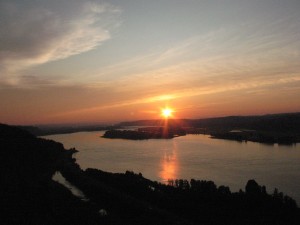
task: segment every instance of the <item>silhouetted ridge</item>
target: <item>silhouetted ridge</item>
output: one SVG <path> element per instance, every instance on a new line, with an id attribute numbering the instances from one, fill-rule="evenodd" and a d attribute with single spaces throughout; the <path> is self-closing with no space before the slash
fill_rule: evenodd
<path id="1" fill-rule="evenodd" d="M 9 126 L 4 124 L 0 124 L 0 138 L 3 139 L 21 138 L 33 138 L 34 136 L 34 135 L 26 130 L 18 128 L 19 127 Z"/>
<path id="2" fill-rule="evenodd" d="M 85 204 L 71 194 L 69 190 L 57 183 L 52 181 L 52 176 L 54 172 L 60 169 L 62 165 L 69 161 L 67 156 L 69 152 L 64 149 L 62 144 L 49 140 L 36 138 L 28 132 L 18 128 L 1 124 L 0 127 L 0 180 L 1 184 L 0 193 L 0 216 L 1 224 L 10 225 L 29 225 L 42 224 L 46 225 L 87 224 L 100 224 L 92 221 L 97 221 L 99 218 L 97 211 L 89 204 Z"/>
<path id="3" fill-rule="evenodd" d="M 296 143 L 300 143 L 300 113 L 287 113 L 283 114 L 279 114 L 256 116 L 232 116 L 215 118 L 201 119 L 168 119 L 168 127 L 174 129 L 181 129 L 183 134 L 208 134 L 215 138 L 242 141 L 251 141 L 265 143 L 273 143 L 286 144 L 290 145 Z M 109 126 L 93 125 L 71 126 L 41 126 L 37 127 L 29 126 L 17 126 L 28 131 L 32 134 L 38 136 L 86 131 L 93 131 L 122 129 L 126 129 L 127 126 L 136 126 L 157 127 L 164 127 L 166 120 L 144 120 L 124 122 L 116 125 Z M 158 138 L 159 136 L 153 135 L 137 134 L 127 139 L 139 139 Z M 117 136 L 115 135 L 107 135 L 111 138 Z"/>
<path id="4" fill-rule="evenodd" d="M 241 128 L 246 129 L 269 130 L 292 131 L 300 132 L 300 113 L 287 113 L 283 114 L 275 114 L 256 116 L 233 116 L 212 118 L 202 119 L 179 119 L 177 120 L 173 119 L 169 119 L 169 124 L 175 124 L 179 125 L 183 127 L 188 126 L 207 128 L 214 129 L 234 129 Z M 162 120 L 141 120 L 137 121 L 122 122 L 118 125 L 122 126 L 158 126 L 162 124 Z"/>
<path id="5" fill-rule="evenodd" d="M 33 126 L 15 126 L 23 130 L 25 130 L 32 134 L 36 136 L 42 136 L 58 134 L 62 134 L 80 132 L 103 131 L 102 130 L 116 129 L 120 127 L 118 126 L 111 126 L 97 125 L 93 125 L 69 126 L 64 125 L 60 126 L 53 126 L 47 125 L 49 126 L 44 125 L 43 127 L 42 125 L 37 127 Z"/>
<path id="6" fill-rule="evenodd" d="M 128 171 L 124 174 L 114 174 L 95 169 L 88 169 L 82 173 L 77 173 L 73 170 L 65 171 L 65 175 L 91 198 L 103 205 L 109 211 L 115 211 L 120 218 L 132 221 L 138 221 L 144 224 L 174 224 L 175 220 L 179 224 L 285 224 L 298 224 L 300 220 L 299 214 L 299 210 L 294 200 L 280 193 L 275 189 L 274 194 L 268 194 L 265 187 L 259 185 L 253 180 L 249 180 L 246 186 L 246 191 L 241 190 L 236 193 L 230 191 L 229 187 L 223 186 L 217 187 L 213 181 L 197 180 L 193 179 L 190 181 L 180 179 L 168 181 L 169 185 L 160 184 L 144 178 L 142 174 L 138 174 Z M 111 202 L 118 202 L 118 206 L 114 204 Z M 133 222 L 130 224 L 140 224 Z"/>
<path id="7" fill-rule="evenodd" d="M 300 113 L 288 113 L 284 114 L 280 114 L 257 116 L 234 116 L 203 119 L 168 119 L 168 126 L 175 126 L 184 128 L 187 134 L 208 134 L 215 138 L 242 141 L 251 141 L 265 143 L 293 144 L 300 142 Z M 142 120 L 140 121 L 125 122 L 118 124 L 121 126 L 160 126 L 164 122 L 161 120 Z"/>

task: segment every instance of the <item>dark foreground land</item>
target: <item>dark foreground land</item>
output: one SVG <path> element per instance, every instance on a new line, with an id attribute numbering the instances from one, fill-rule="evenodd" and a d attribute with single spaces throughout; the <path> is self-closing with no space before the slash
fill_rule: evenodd
<path id="1" fill-rule="evenodd" d="M 249 180 L 244 190 L 234 193 L 227 187 L 223 186 L 217 187 L 212 181 L 194 180 L 189 181 L 183 180 L 170 180 L 168 185 L 161 184 L 144 178 L 141 174 L 136 174 L 128 171 L 124 174 L 113 174 L 94 169 L 81 170 L 72 157 L 75 149 L 65 150 L 62 144 L 49 140 L 38 138 L 23 130 L 5 125 L 0 125 L 0 183 L 0 219 L 1 224 L 28 225 L 75 225 L 106 224 L 127 225 L 154 224 L 158 225 L 173 224 L 181 225 L 186 224 L 249 224 L 264 225 L 268 224 L 279 225 L 300 224 L 300 210 L 293 199 L 275 190 L 272 194 L 268 194 L 265 187 L 259 185 L 253 180 Z M 83 191 L 89 201 L 85 202 L 72 195 L 68 189 L 52 180 L 52 175 L 59 170 L 67 180 Z"/>

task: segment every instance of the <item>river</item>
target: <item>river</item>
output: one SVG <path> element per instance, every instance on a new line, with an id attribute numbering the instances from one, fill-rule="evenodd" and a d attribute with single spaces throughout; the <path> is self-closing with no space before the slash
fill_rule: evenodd
<path id="1" fill-rule="evenodd" d="M 179 178 L 191 180 L 191 178 L 205 180 L 212 180 L 218 185 L 224 185 L 229 186 L 232 191 L 244 190 L 246 183 L 249 179 L 254 179 L 261 185 L 266 185 L 268 193 L 272 193 L 275 187 L 276 188 L 295 199 L 300 205 L 300 145 L 287 146 L 281 145 L 271 145 L 249 142 L 240 142 L 227 140 L 213 139 L 206 135 L 191 135 L 183 136 L 172 139 L 130 140 L 101 138 L 104 132 L 82 132 L 76 133 L 45 136 L 44 138 L 51 139 L 63 143 L 66 148 L 74 147 L 80 151 L 74 155 L 82 169 L 91 168 L 95 168 L 110 172 L 124 172 L 128 170 L 138 173 L 142 173 L 144 177 L 161 182 L 165 182 L 169 179 L 175 179 Z"/>

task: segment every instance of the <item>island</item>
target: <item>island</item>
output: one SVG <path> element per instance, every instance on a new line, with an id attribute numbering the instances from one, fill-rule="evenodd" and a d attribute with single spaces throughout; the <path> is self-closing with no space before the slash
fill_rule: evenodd
<path id="1" fill-rule="evenodd" d="M 281 114 L 260 115 L 254 116 L 233 116 L 202 119 L 168 119 L 168 126 L 172 127 L 173 126 L 178 127 L 186 133 L 195 135 L 202 134 L 209 135 L 213 138 L 247 142 L 248 141 L 270 144 L 276 144 L 292 145 L 296 143 L 300 143 L 300 113 L 285 113 Z M 161 120 L 140 120 L 138 121 L 131 121 L 118 124 L 119 127 L 130 126 L 155 126 L 160 127 L 164 122 Z"/>
<path id="2" fill-rule="evenodd" d="M 17 126 L 20 128 L 28 131 L 32 134 L 38 136 L 79 132 L 94 131 L 107 131 L 104 136 L 106 138 L 121 138 L 134 140 L 155 139 L 169 139 L 188 134 L 196 135 L 201 134 L 209 135 L 213 138 L 230 140 L 242 142 L 249 141 L 270 144 L 276 144 L 293 145 L 300 142 L 300 112 L 296 113 L 289 113 L 251 116 L 234 116 L 200 119 L 185 119 L 149 120 L 129 121 L 111 125 L 98 125 L 64 126 Z M 130 129 L 127 127 L 141 127 L 135 130 Z"/>
<path id="3" fill-rule="evenodd" d="M 147 127 L 139 128 L 136 130 L 114 130 L 116 129 L 111 130 L 107 130 L 102 137 L 104 138 L 108 138 L 115 139 L 115 138 L 122 139 L 141 140 L 148 139 L 170 139 L 175 137 L 182 136 L 186 135 L 186 131 L 180 127 L 175 127 L 167 126 L 165 127 Z"/>

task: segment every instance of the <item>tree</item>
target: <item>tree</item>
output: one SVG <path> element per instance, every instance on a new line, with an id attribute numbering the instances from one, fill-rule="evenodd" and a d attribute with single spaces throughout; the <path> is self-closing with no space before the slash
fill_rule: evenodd
<path id="1" fill-rule="evenodd" d="M 259 186 L 255 180 L 248 180 L 248 181 L 245 188 L 247 194 L 260 194 L 261 192 L 261 186 Z"/>

